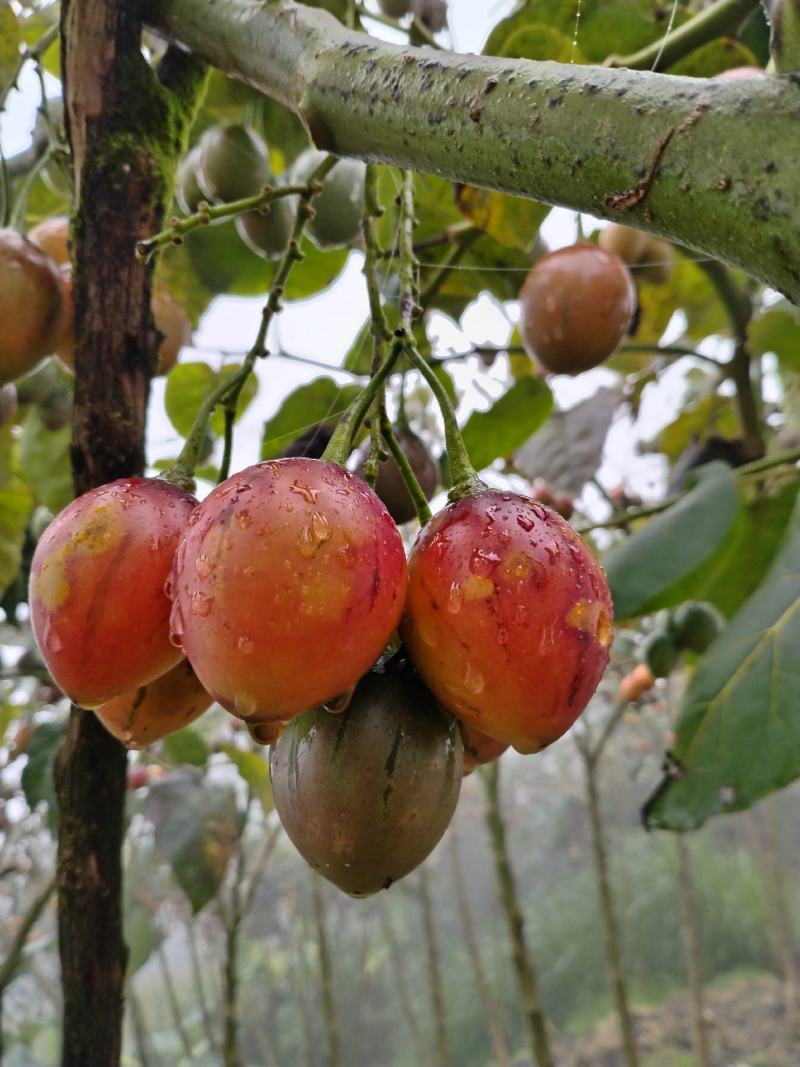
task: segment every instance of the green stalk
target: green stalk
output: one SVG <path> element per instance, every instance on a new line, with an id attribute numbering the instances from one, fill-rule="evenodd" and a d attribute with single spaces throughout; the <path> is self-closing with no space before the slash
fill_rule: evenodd
<path id="1" fill-rule="evenodd" d="M 404 352 L 412 364 L 420 373 L 432 391 L 441 411 L 445 430 L 445 439 L 449 464 L 453 481 L 447 498 L 453 503 L 486 490 L 487 486 L 480 478 L 472 465 L 462 438 L 450 399 L 444 387 L 430 366 L 423 358 L 407 337 Z"/>
<path id="2" fill-rule="evenodd" d="M 382 307 L 377 265 L 383 254 L 378 241 L 375 222 L 383 213 L 378 197 L 377 167 L 373 164 L 367 164 L 365 177 L 364 206 L 361 225 L 365 249 L 364 275 L 366 280 L 370 312 L 370 327 L 373 345 L 371 368 L 371 376 L 375 375 L 385 359 L 386 342 L 391 339 L 391 333 Z M 378 391 L 373 401 L 370 420 L 370 448 L 363 472 L 363 476 L 368 485 L 374 488 L 383 454 L 383 447 L 381 439 L 381 416 L 385 403 L 385 384 Z"/>
<path id="3" fill-rule="evenodd" d="M 374 376 L 346 411 L 339 422 L 323 455 L 323 459 L 344 466 L 353 446 L 355 435 L 379 390 L 393 369 L 403 349 L 403 339 L 396 339 L 393 344 L 387 357 Z"/>
<path id="4" fill-rule="evenodd" d="M 391 424 L 384 410 L 381 421 L 381 432 L 390 452 L 399 468 L 404 482 L 413 503 L 419 522 L 423 526 L 431 519 L 432 514 L 424 493 L 409 462 L 398 441 Z"/>

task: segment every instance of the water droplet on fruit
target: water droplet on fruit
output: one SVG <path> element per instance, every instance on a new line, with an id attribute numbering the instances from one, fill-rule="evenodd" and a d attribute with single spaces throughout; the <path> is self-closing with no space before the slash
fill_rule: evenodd
<path id="1" fill-rule="evenodd" d="M 547 522 L 550 516 L 550 514 L 547 509 L 540 504 L 536 503 L 532 503 L 531 509 L 539 520 Z"/>
<path id="2" fill-rule="evenodd" d="M 63 641 L 52 622 L 48 621 L 45 627 L 44 636 L 44 646 L 47 651 L 53 653 L 58 653 L 64 648 Z"/>
<path id="3" fill-rule="evenodd" d="M 237 641 L 237 646 L 238 650 L 245 654 L 249 654 L 253 652 L 255 647 L 253 640 L 249 637 L 245 635 L 241 635 Z"/>
<path id="4" fill-rule="evenodd" d="M 195 569 L 200 579 L 203 580 L 207 579 L 213 571 L 213 564 L 209 557 L 206 554 L 202 554 L 195 559 Z"/>
<path id="5" fill-rule="evenodd" d="M 604 648 L 609 645 L 613 634 L 613 628 L 608 614 L 604 608 L 601 608 L 598 616 L 596 632 L 597 640 Z"/>
<path id="6" fill-rule="evenodd" d="M 324 711 L 336 715 L 344 713 L 349 707 L 352 701 L 355 690 L 355 685 L 336 696 L 323 702 L 322 707 Z"/>
<path id="7" fill-rule="evenodd" d="M 524 531 L 529 532 L 534 528 L 534 521 L 529 517 L 522 515 L 517 515 L 516 519 L 517 523 Z"/>
<path id="8" fill-rule="evenodd" d="M 463 604 L 463 592 L 460 583 L 454 581 L 450 587 L 447 604 L 447 609 L 449 613 L 456 614 L 461 611 Z"/>
<path id="9" fill-rule="evenodd" d="M 326 517 L 320 511 L 315 511 L 312 516 L 311 525 L 315 539 L 320 543 L 327 541 L 331 536 L 331 532 L 330 525 Z"/>
<path id="10" fill-rule="evenodd" d="M 244 510 L 236 513 L 234 518 L 238 526 L 242 529 L 246 529 L 251 525 L 253 520 L 248 511 Z"/>
<path id="11" fill-rule="evenodd" d="M 193 613 L 201 617 L 207 617 L 210 612 L 213 605 L 214 598 L 212 596 L 196 591 L 191 594 L 191 609 Z"/>
<path id="12" fill-rule="evenodd" d="M 499 532 L 497 536 L 500 543 L 507 544 L 511 541 L 511 535 L 510 531 L 504 529 Z"/>
<path id="13" fill-rule="evenodd" d="M 485 686 L 485 679 L 479 670 L 469 661 L 467 661 L 464 679 L 464 687 L 469 694 L 473 695 L 477 695 L 481 693 Z"/>
<path id="14" fill-rule="evenodd" d="M 310 526 L 304 527 L 298 537 L 297 543 L 300 553 L 306 558 L 312 558 L 317 551 L 331 536 L 330 525 L 326 517 L 319 512 L 313 513 Z"/>
<path id="15" fill-rule="evenodd" d="M 476 575 L 483 576 L 487 576 L 493 572 L 499 563 L 501 558 L 499 554 L 493 551 L 482 548 L 477 548 L 472 553 L 470 560 L 470 570 Z"/>
<path id="16" fill-rule="evenodd" d="M 254 695 L 243 691 L 234 693 L 234 704 L 235 714 L 240 718 L 246 720 L 254 715 L 258 707 L 258 703 Z"/>
<path id="17" fill-rule="evenodd" d="M 251 737 L 257 744 L 265 746 L 274 743 L 278 739 L 283 728 L 283 724 L 279 722 L 265 721 L 261 722 L 247 723 L 247 727 Z"/>
<path id="18" fill-rule="evenodd" d="M 305 484 L 300 482 L 294 482 L 289 488 L 290 492 L 300 495 L 307 503 L 316 504 L 317 500 L 318 492 Z"/>
<path id="19" fill-rule="evenodd" d="M 200 509 L 196 508 L 189 516 L 188 521 L 188 526 L 194 526 L 199 520 L 201 516 Z"/>

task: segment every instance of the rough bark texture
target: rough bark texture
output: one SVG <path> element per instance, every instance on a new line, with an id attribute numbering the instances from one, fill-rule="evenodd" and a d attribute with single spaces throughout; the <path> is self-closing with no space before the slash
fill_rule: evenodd
<path id="1" fill-rule="evenodd" d="M 594 759 L 584 756 L 589 811 L 591 826 L 593 854 L 605 942 L 609 977 L 619 1025 L 621 1046 L 625 1064 L 629 1067 L 638 1067 L 638 1055 L 635 1040 L 634 1025 L 628 1001 L 627 986 L 623 968 L 621 943 L 614 905 L 597 779 L 597 768 Z"/>
<path id="2" fill-rule="evenodd" d="M 501 901 L 507 922 L 511 944 L 512 957 L 518 981 L 527 1032 L 534 1061 L 540 1067 L 554 1067 L 555 1062 L 548 1037 L 546 1022 L 539 1003 L 537 977 L 533 959 L 526 943 L 523 918 L 508 852 L 505 826 L 500 809 L 499 788 L 500 761 L 496 762 L 485 767 L 482 773 L 488 801 L 487 820 L 500 890 Z"/>
<path id="3" fill-rule="evenodd" d="M 687 969 L 692 1027 L 692 1044 L 698 1067 L 712 1067 L 713 1063 L 706 1020 L 704 988 L 702 937 L 692 877 L 690 855 L 687 841 L 681 833 L 675 835 L 682 930 Z"/>
<path id="4" fill-rule="evenodd" d="M 317 146 L 340 154 L 389 163 L 581 210 L 644 228 L 697 251 L 732 263 L 796 299 L 800 299 L 800 168 L 796 166 L 800 78 L 793 76 L 721 81 L 674 77 L 646 72 L 477 56 L 390 45 L 347 29 L 325 12 L 284 0 L 258 5 L 245 0 L 149 0 L 148 18 L 155 27 L 230 74 L 277 98 L 304 118 Z"/>
<path id="5" fill-rule="evenodd" d="M 172 178 L 171 168 L 181 150 L 201 76 L 196 61 L 169 51 L 161 84 L 140 55 L 141 6 L 130 0 L 67 0 L 62 6 L 62 65 L 76 188 L 73 243 L 76 350 L 76 382 L 72 456 L 75 487 L 79 493 L 108 480 L 141 472 L 143 465 L 144 420 L 149 378 L 155 355 L 156 337 L 149 310 L 150 286 L 147 269 L 134 259 L 135 242 L 158 229 Z M 122 843 L 127 754 L 92 715 L 74 708 L 56 770 L 60 825 L 58 859 L 59 938 L 64 994 L 63 1067 L 116 1067 L 120 1059 L 126 951 L 122 932 L 120 851 Z"/>

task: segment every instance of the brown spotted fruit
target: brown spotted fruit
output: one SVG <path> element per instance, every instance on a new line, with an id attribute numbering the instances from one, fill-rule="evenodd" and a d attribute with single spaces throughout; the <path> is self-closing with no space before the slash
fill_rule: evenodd
<path id="1" fill-rule="evenodd" d="M 70 262 L 69 239 L 69 220 L 65 215 L 46 219 L 34 226 L 28 233 L 28 238 L 46 252 L 55 262 L 59 266 Z"/>
<path id="2" fill-rule="evenodd" d="M 62 511 L 43 533 L 33 556 L 30 580 L 30 611 L 33 630 L 44 661 L 55 683 L 80 707 L 96 708 L 119 695 L 149 684 L 177 664 L 182 654 L 170 641 L 170 600 L 163 589 L 180 539 L 198 502 L 188 493 L 160 479 L 129 478 L 112 482 L 83 494 Z"/>
<path id="3" fill-rule="evenodd" d="M 364 897 L 385 889 L 417 867 L 437 845 L 455 811 L 462 777 L 463 748 L 456 722 L 444 713 L 413 671 L 390 673 L 370 672 L 358 683 L 347 711 L 337 716 L 318 708 L 295 718 L 272 747 L 270 765 L 275 807 L 291 840 L 311 867 L 351 896 Z"/>
<path id="4" fill-rule="evenodd" d="M 176 556 L 172 585 L 174 635 L 207 691 L 231 712 L 253 724 L 285 722 L 302 711 L 340 695 L 355 684 L 379 657 L 400 620 L 407 588 L 407 571 L 402 539 L 384 505 L 362 481 L 332 462 L 294 457 L 256 464 L 222 482 L 199 506 Z"/>
<path id="5" fill-rule="evenodd" d="M 486 489 L 447 506 L 420 533 L 409 558 L 409 592 L 402 632 L 413 662 L 427 685 L 447 709 L 477 730 L 524 753 L 537 752 L 561 736 L 581 713 L 597 686 L 608 661 L 613 629 L 613 606 L 602 568 L 576 531 L 555 512 L 521 495 Z"/>
<path id="6" fill-rule="evenodd" d="M 96 709 L 95 714 L 109 732 L 130 749 L 141 749 L 187 726 L 210 707 L 214 701 L 203 688 L 187 660 L 181 659 L 179 663 L 164 674 L 148 684 L 120 695 Z"/>
<path id="7" fill-rule="evenodd" d="M 33 369 L 42 358 L 50 353 L 61 330 L 64 313 L 64 299 L 57 263 L 37 245 L 13 229 L 0 229 L 0 384 L 15 380 Z"/>
<path id="8" fill-rule="evenodd" d="M 463 773 L 465 777 L 478 767 L 494 761 L 500 757 L 509 747 L 508 743 L 496 740 L 480 732 L 461 719 L 459 725 L 464 747 Z"/>
<path id="9" fill-rule="evenodd" d="M 548 371 L 555 374 L 575 375 L 599 365 L 612 354 L 627 332 L 636 308 L 636 290 L 628 269 L 618 256 L 589 243 L 581 243 L 552 252 L 538 260 L 527 276 L 520 293 L 521 312 L 520 333 L 527 351 Z"/>

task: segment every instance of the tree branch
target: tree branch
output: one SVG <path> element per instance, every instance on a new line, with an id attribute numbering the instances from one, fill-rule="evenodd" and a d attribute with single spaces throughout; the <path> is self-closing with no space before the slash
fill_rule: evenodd
<path id="1" fill-rule="evenodd" d="M 800 173 L 795 162 L 800 84 L 790 76 L 732 81 L 681 78 L 644 72 L 459 54 L 392 45 L 347 29 L 325 12 L 282 0 L 260 5 L 241 0 L 210 4 L 202 0 L 150 0 L 149 21 L 154 27 L 225 71 L 283 102 L 304 120 L 316 145 L 338 154 L 391 163 L 625 222 L 736 265 L 797 300 L 800 294 Z"/>

